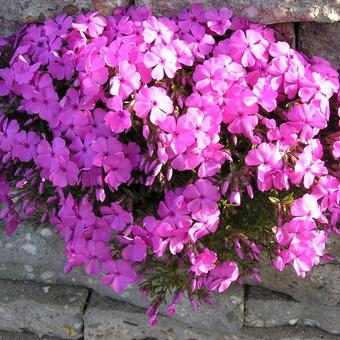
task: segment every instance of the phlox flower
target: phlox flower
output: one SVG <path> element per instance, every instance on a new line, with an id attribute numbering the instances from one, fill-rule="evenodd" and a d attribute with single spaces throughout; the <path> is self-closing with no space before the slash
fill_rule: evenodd
<path id="1" fill-rule="evenodd" d="M 105 121 L 110 128 L 112 132 L 116 133 L 120 133 L 130 128 L 131 126 L 131 115 L 129 111 L 123 109 L 123 105 L 122 98 L 120 97 L 115 97 L 108 100 L 107 105 L 112 111 L 109 111 L 105 116 Z"/>
<path id="2" fill-rule="evenodd" d="M 37 144 L 40 142 L 40 138 L 38 134 L 33 131 L 25 132 L 27 131 L 21 131 L 16 134 L 15 139 L 15 144 L 12 151 L 12 157 L 18 158 L 19 159 L 24 162 L 27 162 L 33 159 L 35 159 L 36 155 Z"/>
<path id="3" fill-rule="evenodd" d="M 231 25 L 231 23 L 229 19 L 232 17 L 232 11 L 227 8 L 222 8 L 218 10 L 214 8 L 213 9 L 207 10 L 205 14 L 206 20 L 207 18 L 207 25 L 211 30 L 219 35 L 224 35 L 226 31 Z"/>
<path id="4" fill-rule="evenodd" d="M 107 21 L 105 17 L 99 15 L 95 12 L 93 13 L 86 13 L 88 14 L 78 16 L 72 25 L 72 27 L 80 31 L 81 32 L 86 33 L 91 37 L 95 38 L 102 34 L 106 25 L 107 25 Z"/>
<path id="5" fill-rule="evenodd" d="M 52 39 L 58 36 L 60 37 L 67 33 L 69 29 L 71 26 L 73 20 L 71 16 L 69 16 L 66 14 L 62 14 L 53 19 L 46 19 L 45 23 L 44 24 L 44 31 L 47 36 L 51 39 Z"/>
<path id="6" fill-rule="evenodd" d="M 193 213 L 197 213 L 197 212 L 201 211 L 208 214 L 216 210 L 217 202 L 220 198 L 220 194 L 216 186 L 213 185 L 209 180 L 203 179 L 199 179 L 194 184 L 190 184 L 184 189 L 183 195 L 187 202 L 187 209 Z"/>
<path id="7" fill-rule="evenodd" d="M 245 67 L 250 67 L 254 66 L 257 60 L 267 62 L 266 49 L 267 45 L 266 42 L 260 33 L 251 29 L 245 31 L 237 30 L 229 39 L 228 44 L 228 48 L 227 52 L 231 57 L 235 61 L 239 62 Z"/>
<path id="8" fill-rule="evenodd" d="M 159 125 L 161 129 L 169 134 L 169 145 L 173 152 L 177 155 L 177 154 L 185 152 L 186 148 L 194 143 L 195 139 L 194 131 L 192 130 L 192 126 L 191 122 L 187 116 L 183 115 L 184 116 L 179 117 L 177 121 L 173 116 L 169 116 L 165 118 L 165 120 L 160 122 Z"/>
<path id="9" fill-rule="evenodd" d="M 115 292 L 120 293 L 126 289 L 130 285 L 136 282 L 138 277 L 131 263 L 131 262 L 123 260 L 124 259 L 120 259 L 116 261 L 111 260 L 103 263 L 103 269 L 105 274 L 102 278 L 102 283 L 107 286 L 110 286 Z"/>
<path id="10" fill-rule="evenodd" d="M 31 65 L 29 61 L 24 56 L 20 55 L 19 55 L 17 60 L 16 61 L 13 65 L 14 77 L 14 79 L 19 85 L 28 84 L 41 65 L 40 62 Z"/>
<path id="11" fill-rule="evenodd" d="M 303 217 L 307 219 L 311 218 L 316 219 L 320 218 L 321 216 L 321 210 L 316 197 L 310 194 L 306 194 L 301 198 L 295 200 L 293 205 L 291 208 L 291 212 L 292 216 Z"/>
<path id="12" fill-rule="evenodd" d="M 237 280 L 239 276 L 239 270 L 235 262 L 231 261 L 225 261 L 220 265 L 215 267 L 209 274 L 210 281 L 208 286 L 211 291 L 215 291 L 216 290 L 220 293 L 226 290 L 232 283 L 233 282 Z"/>
<path id="13" fill-rule="evenodd" d="M 174 50 L 167 46 L 163 45 L 159 45 L 151 47 L 150 51 L 147 51 L 144 57 L 144 63 L 147 68 L 153 68 L 151 75 L 153 79 L 158 80 L 163 80 L 165 73 L 168 78 L 174 78 L 177 68 L 178 70 L 177 63 L 176 55 Z"/>
<path id="14" fill-rule="evenodd" d="M 128 61 L 124 60 L 119 63 L 118 68 L 118 75 L 111 78 L 110 83 L 110 93 L 114 96 L 120 96 L 124 100 L 134 91 L 139 89 L 141 76 L 136 70 L 135 65 L 131 64 Z"/>
<path id="15" fill-rule="evenodd" d="M 215 267 L 215 263 L 217 260 L 217 254 L 207 248 L 205 248 L 202 253 L 200 253 L 197 255 L 193 256 L 192 260 L 191 258 L 192 265 L 190 269 L 192 271 L 197 275 L 206 274 L 210 271 Z"/>
<path id="16" fill-rule="evenodd" d="M 134 107 L 137 117 L 145 119 L 150 112 L 150 120 L 152 123 L 157 125 L 159 121 L 163 121 L 166 117 L 168 115 L 173 112 L 173 103 L 171 99 L 167 95 L 165 89 L 158 87 L 153 86 L 149 88 L 147 87 L 142 88 L 136 95 L 136 101 Z"/>
<path id="17" fill-rule="evenodd" d="M 150 43 L 154 42 L 157 46 L 162 43 L 169 44 L 174 34 L 177 29 L 175 23 L 167 18 L 161 18 L 157 19 L 155 16 L 150 16 L 147 20 L 143 21 L 143 25 L 144 29 L 142 34 L 146 43 Z"/>

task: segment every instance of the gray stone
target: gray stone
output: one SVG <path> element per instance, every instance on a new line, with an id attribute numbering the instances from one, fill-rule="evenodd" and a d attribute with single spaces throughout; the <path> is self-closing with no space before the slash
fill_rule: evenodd
<path id="1" fill-rule="evenodd" d="M 153 327 L 148 326 L 148 321 L 143 308 L 136 307 L 126 303 L 112 300 L 93 294 L 88 307 L 85 313 L 84 320 L 85 327 L 84 332 L 84 340 L 108 339 L 113 340 L 123 339 L 130 340 L 152 339 L 187 340 L 192 339 L 203 340 L 208 338 L 213 340 L 221 339 L 221 335 L 203 332 L 174 319 L 159 315 L 157 326 Z"/>
<path id="2" fill-rule="evenodd" d="M 247 327 L 243 327 L 241 331 L 226 340 L 275 340 L 339 340 L 339 336 L 330 334 L 316 328 L 307 326 L 276 326 L 278 327 L 269 328 Z"/>
<path id="3" fill-rule="evenodd" d="M 141 307 L 145 307 L 149 304 L 149 300 L 144 300 L 140 298 L 140 292 L 136 286 L 131 287 L 121 294 L 114 293 L 111 288 L 104 287 L 98 278 L 89 276 L 84 273 L 83 269 L 77 268 L 68 274 L 64 274 L 63 269 L 66 262 L 64 255 L 64 243 L 60 236 L 52 229 L 48 233 L 45 227 L 37 227 L 27 224 L 19 228 L 12 237 L 8 238 L 0 227 L 0 278 L 12 280 L 32 280 L 44 283 L 49 283 L 68 284 L 87 287 L 92 289 L 103 295 L 108 296 L 116 300 L 121 300 Z M 183 304 L 178 306 L 177 313 L 174 318 L 188 323 L 195 327 L 204 327 L 229 332 L 234 332 L 242 327 L 243 317 L 243 286 L 233 286 L 224 294 L 220 294 L 215 297 L 213 307 L 201 307 L 193 314 L 190 302 L 186 299 L 183 300 Z"/>
<path id="4" fill-rule="evenodd" d="M 247 17 L 252 21 L 267 24 L 283 22 L 313 21 L 320 22 L 334 22 L 340 20 L 340 4 L 339 0 L 251 0 L 176 0 L 172 1 L 162 0 L 135 0 L 136 5 L 147 5 L 158 15 L 167 15 L 176 13 L 181 9 L 186 7 L 191 3 L 202 3 L 208 7 L 227 7 L 233 10 L 236 15 Z"/>
<path id="5" fill-rule="evenodd" d="M 26 332 L 21 333 L 17 332 L 10 332 L 1 330 L 0 333 L 0 340 L 61 340 L 61 338 L 52 337 L 46 336 L 40 337 L 34 334 Z"/>
<path id="6" fill-rule="evenodd" d="M 4 280 L 0 282 L 0 329 L 11 331 L 27 330 L 41 336 L 44 335 L 58 336 L 64 339 L 76 339 L 81 337 L 83 333 L 83 320 L 82 316 L 88 294 L 87 290 L 83 288 L 77 288 L 65 286 L 50 285 L 48 290 L 44 289 L 46 286 L 30 282 L 16 282 Z"/>
<path id="7" fill-rule="evenodd" d="M 296 48 L 296 41 L 295 28 L 295 24 L 290 22 L 285 22 L 287 23 L 280 23 L 271 25 L 271 28 L 273 28 L 275 32 L 276 39 L 279 41 L 284 41 L 288 43 L 291 47 Z"/>
<path id="8" fill-rule="evenodd" d="M 305 278 L 298 277 L 292 266 L 288 266 L 281 272 L 277 271 L 271 264 L 267 258 L 263 258 L 260 265 L 262 282 L 260 285 L 268 289 L 281 292 L 292 296 L 295 300 L 312 304 L 333 305 L 340 303 L 340 271 L 339 258 L 333 263 L 323 263 L 313 268 L 311 272 L 307 273 Z M 247 283 L 253 285 L 257 285 L 259 284 L 249 280 Z"/>
<path id="9" fill-rule="evenodd" d="M 331 62 L 336 68 L 340 69 L 340 46 L 339 42 L 340 30 L 340 22 L 330 24 L 308 23 L 299 23 L 298 40 L 298 48 L 303 52 L 310 56 L 317 55 L 321 56 L 325 58 Z M 339 7 L 340 9 L 340 2 Z"/>
<path id="10" fill-rule="evenodd" d="M 129 4 L 129 0 L 13 0 L 9 1 L 5 0 L 0 0 L 0 20 L 2 20 L 3 26 L 1 24 L 0 35 L 6 35 L 9 33 L 14 33 L 20 23 L 27 23 L 41 21 L 48 17 L 53 17 L 63 12 L 72 15 L 91 10 L 96 10 L 105 15 L 110 15 L 115 7 L 120 6 L 126 6 Z"/>
<path id="11" fill-rule="evenodd" d="M 326 306 L 306 304 L 292 300 L 289 296 L 275 292 L 270 291 L 259 287 L 249 287 L 248 293 L 245 303 L 245 315 L 244 317 L 245 325 L 256 327 L 272 327 L 286 325 L 296 325 L 294 324 L 314 326 L 333 334 L 340 334 L 340 304 L 333 306 Z"/>

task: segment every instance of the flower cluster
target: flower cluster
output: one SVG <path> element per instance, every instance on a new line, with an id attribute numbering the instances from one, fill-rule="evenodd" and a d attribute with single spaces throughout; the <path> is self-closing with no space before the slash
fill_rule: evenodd
<path id="1" fill-rule="evenodd" d="M 340 154 L 339 109 L 339 73 L 325 60 L 318 57 L 308 58 L 276 38 L 273 29 L 237 17 L 227 8 L 211 9 L 195 4 L 170 19 L 165 17 L 155 18 L 147 7 L 117 8 L 112 16 L 106 18 L 96 13 L 89 13 L 73 18 L 64 14 L 43 23 L 24 26 L 15 36 L 1 39 L 0 100 L 0 219 L 5 221 L 7 234 L 12 234 L 25 215 L 40 223 L 51 222 L 65 241 L 66 273 L 76 266 L 83 266 L 87 274 L 100 277 L 103 283 L 119 293 L 132 284 L 138 284 L 143 294 L 151 297 L 152 301 L 147 311 L 151 325 L 155 324 L 160 306 L 172 294 L 167 310 L 168 315 L 173 315 L 185 292 L 195 309 L 198 302 L 209 302 L 210 293 L 225 291 L 233 282 L 240 282 L 247 277 L 260 280 L 256 266 L 265 250 L 274 257 L 273 265 L 279 270 L 290 264 L 302 278 L 323 258 L 329 233 L 339 234 L 340 196 L 339 163 Z"/>

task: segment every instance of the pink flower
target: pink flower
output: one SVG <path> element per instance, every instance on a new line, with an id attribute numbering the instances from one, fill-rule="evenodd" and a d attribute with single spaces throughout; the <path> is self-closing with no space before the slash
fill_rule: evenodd
<path id="1" fill-rule="evenodd" d="M 218 266 L 209 273 L 211 280 L 209 284 L 209 289 L 213 291 L 216 290 L 220 293 L 228 289 L 232 282 L 236 281 L 238 279 L 239 275 L 239 270 L 235 262 L 231 261 L 226 261 L 222 264 Z"/>
<path id="2" fill-rule="evenodd" d="M 173 21 L 169 20 L 169 19 L 164 17 L 158 19 L 151 15 L 147 20 L 143 21 L 143 25 L 144 29 L 142 34 L 146 43 L 150 43 L 154 42 L 157 46 L 158 45 L 164 42 L 164 43 L 169 44 L 176 30 L 176 26 Z"/>
<path id="3" fill-rule="evenodd" d="M 24 56 L 20 55 L 19 56 L 17 60 L 13 65 L 14 74 L 14 78 L 15 80 L 19 85 L 28 84 L 33 77 L 35 73 L 39 68 L 41 64 L 39 62 L 32 65 L 31 66 L 29 62 Z"/>
<path id="4" fill-rule="evenodd" d="M 110 111 L 106 114 L 105 119 L 105 121 L 110 128 L 112 132 L 116 133 L 120 133 L 130 128 L 131 126 L 131 116 L 129 111 L 123 109 L 123 102 L 121 97 L 115 97 L 111 99 L 107 102 L 107 106 L 114 111 Z"/>
<path id="5" fill-rule="evenodd" d="M 294 168 L 294 171 L 291 176 L 291 181 L 295 184 L 299 184 L 303 178 L 303 183 L 305 188 L 309 189 L 312 185 L 316 176 L 321 176 L 327 173 L 327 169 L 325 166 L 323 161 L 319 160 L 314 160 L 311 151 L 305 151 L 300 155 L 298 160 Z"/>
<path id="6" fill-rule="evenodd" d="M 72 17 L 66 15 L 68 14 L 63 14 L 58 16 L 57 16 L 55 20 L 51 19 L 47 19 L 45 22 L 44 27 L 45 34 L 51 39 L 52 39 L 58 36 L 62 36 L 66 33 L 67 33 L 69 29 L 71 26 L 73 20 Z"/>
<path id="7" fill-rule="evenodd" d="M 309 194 L 305 194 L 303 197 L 296 200 L 291 208 L 291 212 L 293 216 L 309 218 L 317 219 L 321 217 L 321 210 L 316 198 L 313 195 Z"/>
<path id="8" fill-rule="evenodd" d="M 103 284 L 111 287 L 115 292 L 120 293 L 126 289 L 130 285 L 137 281 L 137 274 L 134 270 L 131 263 L 122 259 L 115 261 L 108 261 L 103 264 L 103 269 L 106 273 L 102 278 L 102 282 Z"/>
<path id="9" fill-rule="evenodd" d="M 170 147 L 175 154 L 183 153 L 187 148 L 195 142 L 195 138 L 194 133 L 192 129 L 192 125 L 189 119 L 186 115 L 182 115 L 184 116 L 179 117 L 177 121 L 173 116 L 169 116 L 165 118 L 165 120 L 160 122 L 159 125 L 162 130 L 169 133 L 169 143 Z"/>
<path id="10" fill-rule="evenodd" d="M 96 12 L 92 13 L 86 13 L 88 14 L 78 16 L 74 23 L 71 26 L 75 28 L 81 32 L 87 33 L 91 37 L 95 38 L 102 34 L 104 29 L 107 24 L 107 21 L 105 17 L 99 15 L 98 16 Z"/>
<path id="11" fill-rule="evenodd" d="M 136 70 L 135 65 L 131 64 L 128 61 L 124 60 L 119 63 L 118 68 L 118 75 L 110 79 L 110 93 L 114 96 L 120 96 L 124 100 L 134 91 L 139 89 L 140 85 L 141 76 Z"/>
<path id="12" fill-rule="evenodd" d="M 125 260 L 129 261 L 140 262 L 144 260 L 146 256 L 147 246 L 143 239 L 138 236 L 136 236 L 132 239 L 128 238 L 125 239 L 128 240 L 128 244 L 126 246 L 123 250 L 122 255 Z"/>
<path id="13" fill-rule="evenodd" d="M 146 118 L 150 112 L 150 120 L 152 123 L 157 125 L 159 121 L 163 121 L 167 115 L 173 112 L 173 104 L 171 99 L 167 95 L 165 89 L 158 87 L 144 87 L 137 93 L 136 97 L 136 101 L 134 107 L 136 114 L 139 118 Z"/>
<path id="14" fill-rule="evenodd" d="M 164 77 L 164 73 L 170 78 L 174 78 L 177 68 L 177 62 L 176 55 L 173 50 L 169 47 L 164 45 L 159 45 L 151 47 L 150 51 L 146 52 L 144 59 L 144 63 L 147 68 L 153 68 L 151 75 L 152 75 L 153 79 L 158 80 L 162 80 Z"/>
<path id="15" fill-rule="evenodd" d="M 206 10 L 205 16 L 208 21 L 207 20 L 207 25 L 211 30 L 219 35 L 224 35 L 226 31 L 231 25 L 231 23 L 229 19 L 232 17 L 232 11 L 227 8 L 222 8 L 218 10 L 214 8 L 207 11 Z"/>
<path id="16" fill-rule="evenodd" d="M 266 51 L 266 45 L 264 39 L 260 33 L 251 29 L 249 29 L 244 32 L 242 30 L 238 30 L 230 37 L 228 45 L 228 53 L 234 61 L 240 62 L 244 67 L 250 67 L 255 66 L 256 60 L 265 61 L 267 60 Z"/>
<path id="17" fill-rule="evenodd" d="M 193 184 L 188 185 L 184 190 L 183 194 L 187 202 L 187 206 L 188 210 L 194 213 L 201 211 L 204 213 L 208 214 L 215 211 L 217 206 L 217 202 L 220 198 L 220 194 L 216 186 L 213 185 L 209 180 L 203 179 L 199 179 Z"/>
<path id="18" fill-rule="evenodd" d="M 192 271 L 197 275 L 206 274 L 210 271 L 215 267 L 215 263 L 217 260 L 217 255 L 215 252 L 208 250 L 210 249 L 205 248 L 202 253 L 201 253 L 196 256 L 194 256 L 192 260 L 191 259 L 192 265 L 190 269 Z"/>
<path id="19" fill-rule="evenodd" d="M 249 89 L 245 88 L 235 85 L 228 92 L 228 97 L 225 98 L 225 104 L 223 107 L 223 121 L 228 124 L 228 131 L 234 134 L 243 134 L 247 136 L 252 135 L 253 131 L 258 123 L 257 113 L 258 111 L 257 99 L 256 98 Z"/>
<path id="20" fill-rule="evenodd" d="M 26 131 L 21 131 L 16 134 L 15 139 L 16 142 L 12 152 L 12 156 L 17 158 L 24 162 L 28 162 L 36 157 L 36 151 L 37 145 L 40 141 L 39 137 L 35 132 L 31 131 L 30 130 L 27 134 Z"/>

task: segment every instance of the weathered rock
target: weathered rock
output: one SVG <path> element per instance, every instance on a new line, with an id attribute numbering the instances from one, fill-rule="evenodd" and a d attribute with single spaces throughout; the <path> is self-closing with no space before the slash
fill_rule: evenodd
<path id="1" fill-rule="evenodd" d="M 102 294 L 117 300 L 121 300 L 142 307 L 146 307 L 149 302 L 140 298 L 140 293 L 136 287 L 131 287 L 121 294 L 117 294 L 110 289 L 103 286 L 99 279 L 95 277 L 90 277 L 84 273 L 82 269 L 76 269 L 67 275 L 62 271 L 65 264 L 63 240 L 56 233 L 53 229 L 47 228 L 36 228 L 30 225 L 26 225 L 19 228 L 11 238 L 7 237 L 2 228 L 0 231 L 0 278 L 12 280 L 33 280 L 38 282 L 49 283 L 69 284 L 83 286 L 90 288 Z M 224 332 L 234 332 L 242 327 L 243 317 L 243 286 L 236 286 L 230 288 L 227 293 L 216 296 L 214 307 L 201 307 L 197 312 L 193 313 L 190 302 L 184 298 L 183 304 L 178 306 L 175 318 L 181 320 L 195 327 L 204 327 L 212 329 L 220 330 Z"/>
<path id="2" fill-rule="evenodd" d="M 91 10 L 96 10 L 105 15 L 110 15 L 115 7 L 120 6 L 128 6 L 130 1 L 128 0 L 14 0 L 10 1 L 4 0 L 0 0 L 0 20 L 3 20 L 4 24 L 0 26 L 0 36 L 6 35 L 9 33 L 14 33 L 20 23 L 27 23 L 31 22 L 42 21 L 47 17 L 53 17 L 61 13 L 66 13 L 70 15 L 74 15 L 81 12 L 85 12 Z"/>
<path id="3" fill-rule="evenodd" d="M 294 48 L 296 47 L 296 45 L 295 24 L 290 22 L 286 22 L 288 23 L 284 23 L 274 24 L 270 26 L 274 29 L 277 40 L 282 41 L 288 42 L 290 46 Z"/>
<path id="4" fill-rule="evenodd" d="M 47 336 L 40 337 L 34 334 L 26 332 L 18 333 L 20 332 L 9 332 L 1 330 L 0 333 L 0 340 L 62 340 L 59 338 Z"/>
<path id="5" fill-rule="evenodd" d="M 243 327 L 241 331 L 234 335 L 227 338 L 227 340 L 274 340 L 272 339 L 279 340 L 337 340 L 340 338 L 336 335 L 330 334 L 318 329 L 314 327 L 304 326 L 298 326 L 279 326 L 270 328 L 248 327 Z"/>
<path id="6" fill-rule="evenodd" d="M 209 334 L 209 339 L 220 339 L 222 335 L 208 333 L 198 330 L 193 327 L 170 318 L 160 315 L 158 319 L 158 323 L 156 327 L 149 327 L 147 319 L 143 309 L 131 305 L 123 302 L 111 300 L 100 296 L 93 293 L 88 307 L 85 313 L 84 320 L 85 327 L 84 332 L 84 340 L 107 339 L 113 340 L 124 339 L 170 339 L 187 340 L 191 339 L 204 340 Z"/>
<path id="7" fill-rule="evenodd" d="M 340 22 L 330 24 L 308 23 L 299 23 L 298 40 L 298 48 L 303 52 L 310 56 L 317 55 L 321 56 L 325 58 L 331 62 L 336 68 L 340 69 L 340 46 L 339 42 L 340 30 Z M 340 9 L 340 1 L 338 5 Z"/>
<path id="8" fill-rule="evenodd" d="M 245 304 L 245 325 L 259 327 L 272 327 L 284 325 L 294 325 L 296 324 L 314 326 L 333 334 L 340 334 L 340 304 L 333 306 L 319 306 L 298 302 L 285 295 L 258 287 L 249 287 L 247 298 Z"/>
<path id="9" fill-rule="evenodd" d="M 190 340 L 188 339 L 203 340 L 207 339 L 216 340 L 254 340 L 258 339 L 265 340 L 322 340 L 335 340 L 337 337 L 311 327 L 293 326 L 269 328 L 244 327 L 242 330 L 232 334 L 218 333 L 210 331 L 206 333 L 204 331 L 167 317 L 160 315 L 156 327 L 147 327 L 147 319 L 142 309 L 130 305 L 122 302 L 106 299 L 95 294 L 92 294 L 89 305 L 85 313 L 84 322 L 85 326 L 84 331 L 84 340 L 108 339 L 113 340 L 119 339 L 134 340 L 150 339 L 167 340 Z"/>
<path id="10" fill-rule="evenodd" d="M 172 1 L 162 0 L 136 0 L 134 4 L 141 5 L 147 5 L 158 15 L 167 15 L 176 13 L 181 9 L 186 7 L 191 3 L 202 3 L 208 7 L 227 7 L 233 10 L 236 15 L 247 17 L 252 21 L 267 24 L 283 22 L 313 21 L 320 22 L 334 22 L 340 20 L 340 4 L 339 0 L 306 0 L 302 1 L 298 0 L 176 0 Z"/>
<path id="11" fill-rule="evenodd" d="M 287 266 L 282 272 L 277 271 L 271 264 L 268 259 L 263 259 L 261 262 L 261 275 L 262 281 L 261 286 L 271 290 L 278 291 L 292 296 L 295 300 L 312 304 L 330 305 L 334 305 L 340 302 L 340 265 L 337 263 L 326 263 L 315 267 L 311 272 L 307 273 L 305 278 L 303 279 L 297 276 L 295 271 L 291 266 Z M 251 281 L 247 282 L 252 285 L 257 284 Z"/>
<path id="12" fill-rule="evenodd" d="M 49 286 L 30 282 L 16 282 L 4 280 L 0 282 L 0 329 L 12 331 L 28 330 L 38 335 L 49 335 L 61 337 L 65 339 L 76 339 L 82 337 L 83 325 L 83 320 L 82 316 L 88 293 L 87 289 L 53 285 Z"/>

